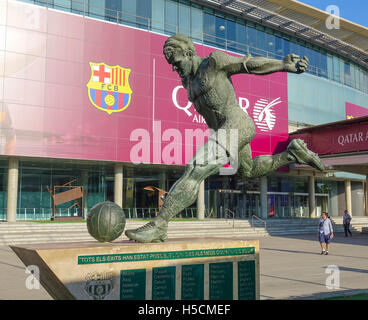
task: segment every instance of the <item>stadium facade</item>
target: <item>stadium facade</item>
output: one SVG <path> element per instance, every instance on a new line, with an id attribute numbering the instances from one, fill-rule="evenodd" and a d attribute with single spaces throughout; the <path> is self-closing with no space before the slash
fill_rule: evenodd
<path id="1" fill-rule="evenodd" d="M 184 171 L 185 164 L 204 140 L 207 127 L 203 119 L 189 102 L 178 78 L 164 59 L 161 48 L 168 36 L 178 32 L 188 35 L 195 42 L 198 55 L 205 56 L 215 49 L 238 55 L 263 56 L 280 59 L 291 53 L 309 57 L 309 68 L 302 75 L 279 73 L 260 77 L 246 74 L 232 78 L 241 109 L 253 117 L 258 132 L 252 144 L 253 156 L 276 153 L 285 149 L 292 132 L 337 121 L 368 115 L 368 29 L 340 18 L 339 29 L 326 28 L 327 13 L 296 1 L 276 0 L 224 0 L 202 1 L 146 0 L 66 0 L 20 1 L 0 0 L 0 130 L 0 221 L 50 219 L 52 201 L 48 190 L 71 181 L 73 186 L 83 186 L 83 210 L 72 202 L 59 205 L 56 214 L 71 216 L 85 214 L 96 203 L 107 200 L 114 201 L 123 207 L 128 218 L 153 216 L 158 204 L 158 195 L 143 189 L 148 186 L 168 190 Z M 331 216 L 341 216 L 347 207 L 355 216 L 367 216 L 366 173 L 362 171 L 330 166 L 326 172 L 320 173 L 307 166 L 293 165 L 262 179 L 246 180 L 234 176 L 218 175 L 208 178 L 202 185 L 198 202 L 181 213 L 183 217 L 202 217 L 225 218 L 234 213 L 236 217 L 244 218 L 256 215 L 264 218 L 287 217 L 304 218 L 316 216 L 327 210 Z M 349 137 L 342 139 L 340 145 L 349 143 Z M 360 154 L 364 161 L 366 148 Z"/>

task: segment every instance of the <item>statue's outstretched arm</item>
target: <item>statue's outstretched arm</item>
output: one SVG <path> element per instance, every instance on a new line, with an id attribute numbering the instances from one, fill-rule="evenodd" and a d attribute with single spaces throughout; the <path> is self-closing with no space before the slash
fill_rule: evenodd
<path id="1" fill-rule="evenodd" d="M 256 57 L 248 59 L 246 63 L 246 67 L 249 73 L 261 75 L 282 71 L 286 72 L 299 73 L 303 73 L 307 69 L 308 63 L 308 58 L 304 56 L 301 60 L 298 55 L 290 54 L 283 59 L 284 60 L 279 60 L 262 57 Z"/>
<path id="2" fill-rule="evenodd" d="M 264 57 L 252 57 L 249 55 L 241 57 L 232 56 L 220 51 L 213 51 L 209 57 L 209 63 L 216 69 L 225 71 L 228 76 L 241 73 L 249 73 L 262 75 L 271 73 L 285 71 L 283 72 L 302 73 L 306 70 L 308 64 L 308 58 L 304 56 L 301 60 L 298 55 L 290 54 L 282 60 L 278 60 Z"/>

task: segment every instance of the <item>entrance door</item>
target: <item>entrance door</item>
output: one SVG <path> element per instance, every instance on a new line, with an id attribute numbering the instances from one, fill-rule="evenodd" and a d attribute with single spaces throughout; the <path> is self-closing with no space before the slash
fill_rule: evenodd
<path id="1" fill-rule="evenodd" d="M 258 193 L 247 193 L 246 196 L 245 203 L 246 209 L 245 207 L 246 213 L 246 217 L 251 217 L 252 215 L 261 216 L 261 211 L 260 194 Z"/>
<path id="2" fill-rule="evenodd" d="M 323 211 L 328 213 L 328 201 L 329 199 L 327 194 L 316 194 L 316 216 L 319 217 Z M 330 214 L 331 216 L 331 213 Z"/>
<path id="3" fill-rule="evenodd" d="M 296 218 L 308 218 L 309 216 L 309 211 L 308 194 L 298 194 L 294 193 L 292 197 L 292 204 L 291 202 L 292 208 L 292 216 Z"/>
<path id="4" fill-rule="evenodd" d="M 208 217 L 215 218 L 232 218 L 232 213 L 228 212 L 227 208 L 235 214 L 235 218 L 244 218 L 248 216 L 248 196 L 242 193 L 228 192 L 220 192 L 217 190 L 209 190 L 209 197 L 208 203 L 209 213 Z"/>
<path id="5" fill-rule="evenodd" d="M 291 216 L 290 199 L 290 197 L 288 193 L 283 194 L 279 193 L 281 194 L 269 194 L 268 197 L 268 216 L 271 217 L 278 217 L 282 218 Z"/>

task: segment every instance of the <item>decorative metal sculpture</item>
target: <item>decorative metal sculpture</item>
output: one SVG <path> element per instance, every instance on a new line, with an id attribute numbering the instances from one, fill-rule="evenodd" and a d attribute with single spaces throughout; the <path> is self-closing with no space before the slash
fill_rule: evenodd
<path id="1" fill-rule="evenodd" d="M 184 174 L 172 187 L 166 197 L 159 213 L 152 221 L 135 230 L 127 230 L 125 233 L 128 238 L 141 242 L 157 242 L 166 240 L 169 220 L 196 200 L 200 183 L 209 176 L 218 173 L 225 164 L 229 163 L 229 159 L 237 159 L 237 174 L 244 178 L 250 179 L 267 175 L 278 168 L 291 163 L 307 164 L 323 172 L 324 167 L 322 162 L 316 154 L 310 151 L 302 140 L 298 139 L 291 141 L 286 150 L 280 154 L 259 156 L 252 159 L 251 149 L 249 144 L 256 134 L 256 130 L 253 120 L 245 113 L 239 107 L 231 80 L 231 75 L 242 73 L 262 75 L 277 72 L 303 73 L 306 69 L 308 64 L 307 56 L 300 59 L 296 54 L 289 54 L 282 60 L 278 60 L 261 57 L 253 57 L 249 55 L 242 57 L 235 57 L 219 51 L 215 51 L 205 58 L 197 56 L 194 44 L 186 35 L 176 34 L 166 40 L 163 50 L 166 60 L 181 77 L 183 86 L 187 91 L 188 99 L 192 102 L 196 109 L 205 119 L 208 126 L 214 132 L 187 165 Z M 237 135 L 237 144 L 230 141 L 235 128 Z M 225 141 L 219 140 L 219 131 L 225 132 Z"/>

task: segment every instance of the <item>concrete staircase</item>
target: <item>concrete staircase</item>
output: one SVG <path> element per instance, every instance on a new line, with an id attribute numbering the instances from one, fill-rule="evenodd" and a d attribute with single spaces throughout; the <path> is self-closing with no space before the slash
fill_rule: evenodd
<path id="1" fill-rule="evenodd" d="M 267 236 L 275 236 L 299 234 L 312 234 L 317 233 L 317 228 L 319 219 L 270 219 L 266 221 L 267 227 L 259 220 L 254 220 L 252 226 L 252 221 L 247 219 L 241 220 L 208 219 L 204 221 L 173 221 L 169 223 L 168 238 L 175 238 L 214 237 L 239 238 L 251 238 Z M 8 223 L 4 222 L 0 224 L 0 245 L 32 243 L 63 242 L 95 241 L 88 233 L 85 222 L 51 223 L 20 222 L 14 223 Z M 352 232 L 361 232 L 364 228 L 368 228 L 368 217 L 353 217 L 351 228 Z M 133 229 L 142 226 L 146 221 L 127 220 L 126 229 Z M 343 232 L 342 219 L 332 219 L 335 226 L 335 232 L 339 233 Z M 117 240 L 126 239 L 124 235 Z"/>

